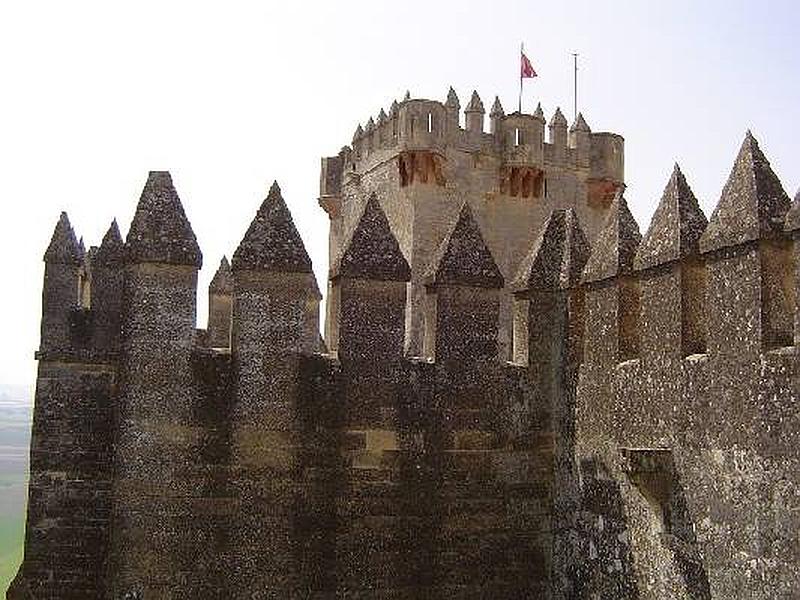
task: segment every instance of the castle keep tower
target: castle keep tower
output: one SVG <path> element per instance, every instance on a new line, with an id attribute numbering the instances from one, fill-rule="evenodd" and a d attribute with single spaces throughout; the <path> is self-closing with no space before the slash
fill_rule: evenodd
<path id="1" fill-rule="evenodd" d="M 439 101 L 409 98 L 392 104 L 388 115 L 381 109 L 376 121 L 371 117 L 364 128 L 358 125 L 351 144 L 335 156 L 322 159 L 319 202 L 330 217 L 330 261 L 334 265 L 367 200 L 374 195 L 386 213 L 392 230 L 411 269 L 406 316 L 405 352 L 412 356 L 424 355 L 424 276 L 439 245 L 456 221 L 463 204 L 467 202 L 506 281 L 512 280 L 541 225 L 552 210 L 573 209 L 590 242 L 595 240 L 615 193 L 624 187 L 624 140 L 614 133 L 593 133 L 580 113 L 571 128 L 558 108 L 547 125 L 540 105 L 533 114 L 505 113 L 497 97 L 489 113 L 489 133 L 485 131 L 484 104 L 474 91 L 464 111 L 464 127 L 461 126 L 459 98 L 451 87 L 444 104 Z M 511 308 L 506 300 L 500 306 L 500 356 L 511 359 Z"/>

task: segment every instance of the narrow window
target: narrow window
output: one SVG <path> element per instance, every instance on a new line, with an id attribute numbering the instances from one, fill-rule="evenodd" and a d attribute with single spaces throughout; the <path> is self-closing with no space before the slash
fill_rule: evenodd
<path id="1" fill-rule="evenodd" d="M 515 136 L 515 143 L 514 141 L 515 146 L 517 146 L 521 145 L 521 133 L 519 128 L 515 128 L 514 132 Z"/>
<path id="2" fill-rule="evenodd" d="M 427 128 L 428 133 L 432 133 L 433 131 L 433 117 L 432 113 L 428 112 L 427 126 L 428 130 Z"/>
<path id="3" fill-rule="evenodd" d="M 544 178 L 544 184 L 543 182 L 544 188 L 544 197 L 547 198 L 548 196 L 548 183 L 547 178 Z"/>

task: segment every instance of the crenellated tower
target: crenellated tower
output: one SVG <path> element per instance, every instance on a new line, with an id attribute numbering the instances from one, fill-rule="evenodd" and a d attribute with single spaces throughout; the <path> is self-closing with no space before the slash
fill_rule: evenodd
<path id="1" fill-rule="evenodd" d="M 569 130 L 562 112 L 557 108 L 549 124 L 549 138 L 545 138 L 545 117 L 540 105 L 533 114 L 505 113 L 498 97 L 489 112 L 489 132 L 485 132 L 485 107 L 477 91 L 471 94 L 461 126 L 459 98 L 451 87 L 444 102 L 407 97 L 401 103 L 393 103 L 388 115 L 358 126 L 351 145 L 343 148 L 337 156 L 322 159 L 319 201 L 330 217 L 330 261 L 334 264 L 367 199 L 374 195 L 385 211 L 392 230 L 411 269 L 406 316 L 405 352 L 411 356 L 423 356 L 425 288 L 424 277 L 436 251 L 457 219 L 465 201 L 485 232 L 486 242 L 505 280 L 511 282 L 536 234 L 552 210 L 572 208 L 589 240 L 594 241 L 616 192 L 624 187 L 624 143 L 621 136 L 609 133 L 592 133 L 581 114 Z M 498 358 L 511 359 L 511 306 L 504 298 L 499 311 L 500 340 Z"/>

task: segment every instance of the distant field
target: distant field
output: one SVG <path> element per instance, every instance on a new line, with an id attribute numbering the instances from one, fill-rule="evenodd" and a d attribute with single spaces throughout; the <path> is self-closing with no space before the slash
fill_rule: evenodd
<path id="1" fill-rule="evenodd" d="M 0 597 L 5 597 L 5 593 L 22 559 L 25 517 L 25 506 L 27 497 L 28 455 L 32 401 L 30 392 L 25 388 L 0 385 Z"/>

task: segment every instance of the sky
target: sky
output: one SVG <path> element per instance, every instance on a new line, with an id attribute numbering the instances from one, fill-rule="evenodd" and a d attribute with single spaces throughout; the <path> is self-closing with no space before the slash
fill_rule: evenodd
<path id="1" fill-rule="evenodd" d="M 452 84 L 465 106 L 475 88 L 488 108 L 497 94 L 509 113 L 517 102 L 520 41 L 540 76 L 525 84 L 524 111 L 531 112 L 540 100 L 548 120 L 558 105 L 572 119 L 572 52 L 579 53 L 579 106 L 592 130 L 620 132 L 626 139 L 626 197 L 644 233 L 675 162 L 679 162 L 708 216 L 714 208 L 746 130 L 751 129 L 792 198 L 800 185 L 800 3 L 786 1 L 556 2 L 403 1 L 399 2 L 139 1 L 135 2 L 14 0 L 0 3 L 0 183 L 3 211 L 0 220 L 0 256 L 5 282 L 0 313 L 0 383 L 34 384 L 44 253 L 60 211 L 65 210 L 87 246 L 97 244 L 114 216 L 125 235 L 148 170 L 170 170 L 204 254 L 198 297 L 199 327 L 205 324 L 205 290 L 223 254 L 232 254 L 274 179 L 278 181 L 322 284 L 327 278 L 327 215 L 317 205 L 320 157 L 334 154 L 350 141 L 355 127 L 405 95 L 443 100 Z"/>

